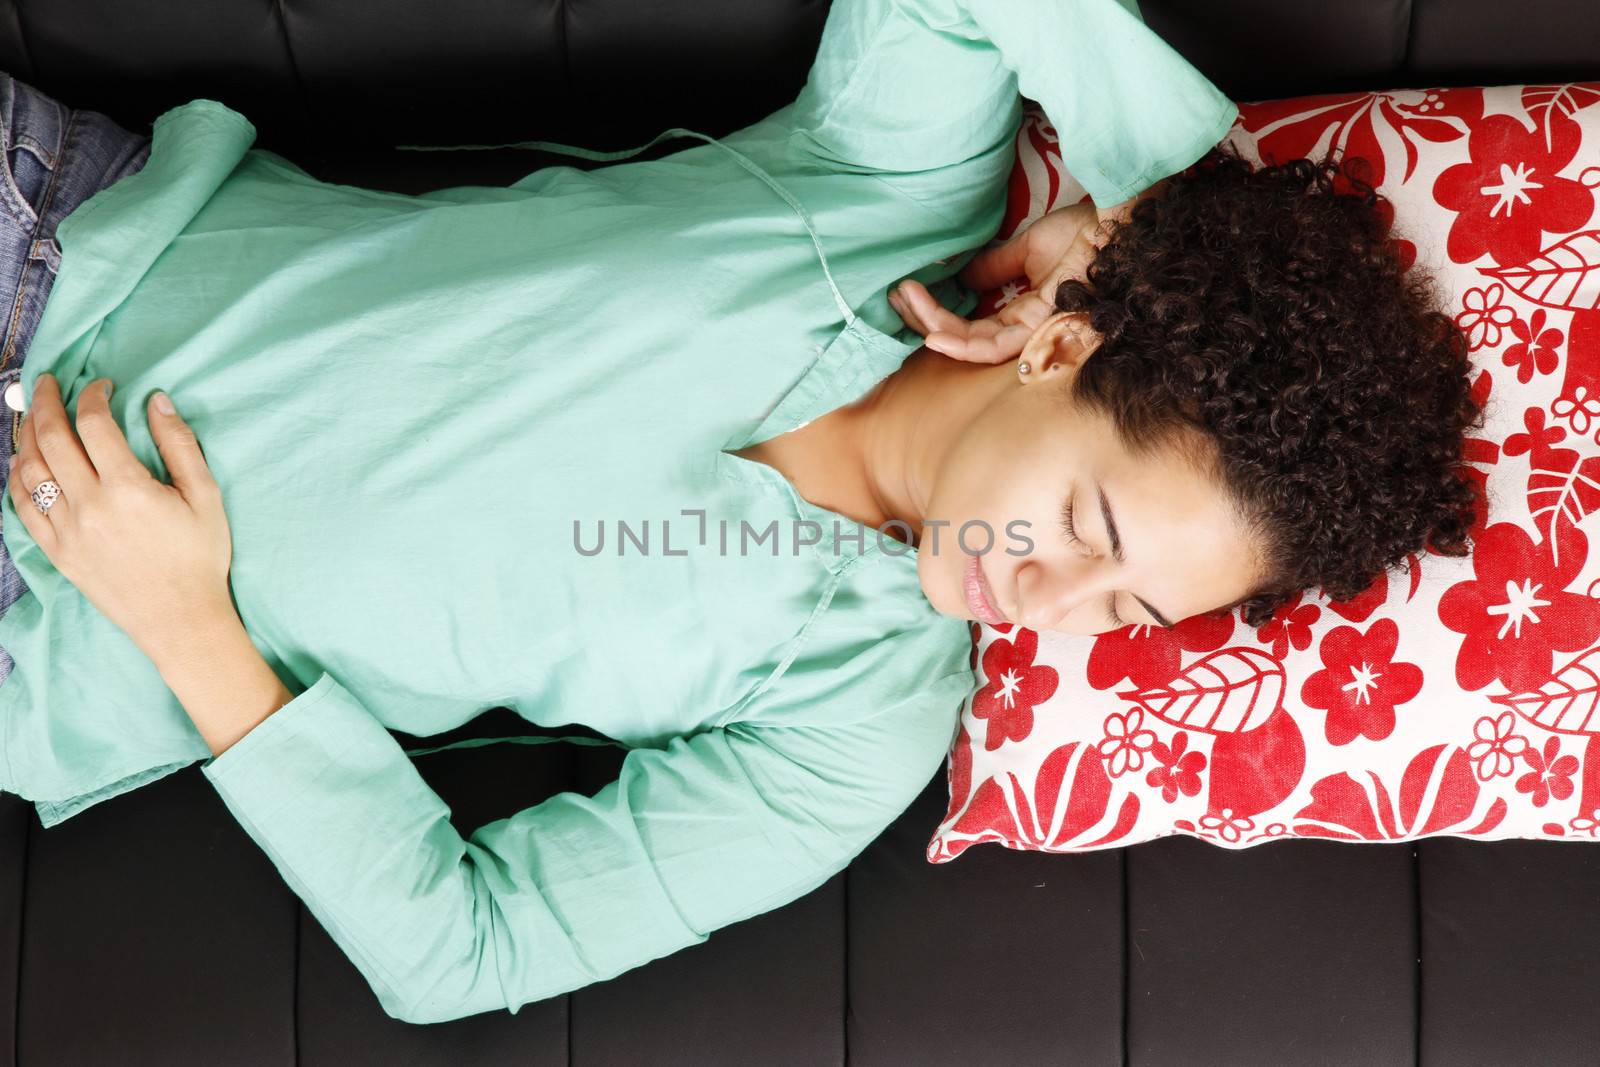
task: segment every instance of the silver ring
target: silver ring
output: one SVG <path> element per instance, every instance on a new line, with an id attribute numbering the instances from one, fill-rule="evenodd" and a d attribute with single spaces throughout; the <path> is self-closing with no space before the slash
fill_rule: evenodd
<path id="1" fill-rule="evenodd" d="M 41 513 L 46 513 L 61 494 L 61 487 L 52 480 L 44 480 L 30 494 L 31 499 Z"/>

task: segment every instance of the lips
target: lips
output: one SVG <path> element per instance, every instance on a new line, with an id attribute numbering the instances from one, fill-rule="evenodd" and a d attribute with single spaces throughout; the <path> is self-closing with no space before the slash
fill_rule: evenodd
<path id="1" fill-rule="evenodd" d="M 981 565 L 981 557 L 972 554 L 969 559 L 964 576 L 963 585 L 965 597 L 969 610 L 982 622 L 992 625 L 1003 624 L 1006 620 L 996 607 L 991 589 Z"/>

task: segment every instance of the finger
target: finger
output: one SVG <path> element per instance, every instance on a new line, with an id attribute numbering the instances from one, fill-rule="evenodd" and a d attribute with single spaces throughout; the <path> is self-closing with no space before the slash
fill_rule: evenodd
<path id="1" fill-rule="evenodd" d="M 15 441 L 15 464 L 11 476 L 12 480 L 20 484 L 27 497 L 40 482 L 55 479 L 38 445 L 33 406 L 29 406 Z M 62 485 L 62 494 L 51 508 L 54 512 L 65 500 L 65 487 Z M 44 516 L 35 509 L 36 514 Z"/>
<path id="2" fill-rule="evenodd" d="M 192 505 L 214 498 L 219 492 L 219 488 L 209 469 L 193 430 L 176 410 L 164 411 L 163 406 L 171 407 L 170 397 L 158 391 L 148 401 L 148 415 L 153 438 L 171 477 L 171 483 Z"/>
<path id="3" fill-rule="evenodd" d="M 98 379 L 78 395 L 76 431 L 102 482 L 148 478 L 150 473 L 130 448 L 109 407 L 109 397 L 112 387 L 110 379 Z"/>
<path id="4" fill-rule="evenodd" d="M 902 298 L 921 324 L 919 330 L 926 338 L 933 330 L 966 335 L 974 324 L 948 310 L 919 282 L 908 278 L 899 288 Z"/>
<path id="5" fill-rule="evenodd" d="M 11 468 L 8 478 L 8 491 L 19 519 L 25 528 L 53 562 L 59 559 L 58 551 L 59 545 L 58 535 L 50 515 L 39 511 L 31 498 L 31 490 L 45 477 L 36 473 L 36 468 L 28 467 L 34 474 L 24 476 L 25 463 L 21 462 L 19 455 Z M 61 495 L 51 504 L 50 513 L 55 514 L 67 504 L 67 496 Z"/>
<path id="6" fill-rule="evenodd" d="M 31 441 L 50 475 L 66 493 L 80 499 L 87 499 L 98 486 L 98 476 L 68 418 L 55 377 L 48 373 L 41 373 L 36 381 L 24 425 L 31 423 Z"/>
<path id="7" fill-rule="evenodd" d="M 969 288 L 979 291 L 995 288 L 1009 281 L 1026 275 L 1025 266 L 1028 249 L 1027 235 L 1030 231 L 1025 229 L 997 247 L 980 251 L 958 274 L 959 280 Z"/>
<path id="8" fill-rule="evenodd" d="M 926 326 L 906 302 L 904 297 L 899 290 L 891 290 L 888 297 L 890 304 L 906 325 L 918 333 L 925 336 L 928 331 Z"/>
<path id="9" fill-rule="evenodd" d="M 1023 324 L 1003 325 L 992 331 L 975 332 L 965 337 L 950 333 L 938 332 L 929 335 L 926 340 L 927 346 L 952 358 L 970 362 L 996 364 L 1015 358 L 1022 350 L 1033 331 Z"/>
<path id="10" fill-rule="evenodd" d="M 965 333 L 937 333 L 929 336 L 926 344 L 955 358 L 974 362 L 997 363 L 1016 357 L 1037 328 L 1053 311 L 1041 301 L 1038 293 L 1030 291 L 1011 301 L 994 315 L 970 324 Z"/>

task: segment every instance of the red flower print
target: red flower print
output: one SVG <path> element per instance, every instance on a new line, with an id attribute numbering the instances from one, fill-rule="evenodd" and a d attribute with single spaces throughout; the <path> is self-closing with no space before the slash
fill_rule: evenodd
<path id="1" fill-rule="evenodd" d="M 1447 239 L 1447 254 L 1456 263 L 1473 263 L 1487 252 L 1499 266 L 1522 265 L 1538 254 L 1543 232 L 1565 234 L 1586 223 L 1594 208 L 1593 193 L 1577 181 L 1556 176 L 1576 154 L 1582 136 L 1579 125 L 1556 108 L 1548 108 L 1531 131 L 1516 118 L 1502 114 L 1488 116 L 1474 126 L 1469 135 L 1469 161 L 1445 169 L 1434 183 L 1433 194 L 1438 204 L 1457 212 Z"/>
<path id="2" fill-rule="evenodd" d="M 1515 758 L 1529 748 L 1527 739 L 1514 733 L 1515 719 L 1513 712 L 1507 710 L 1494 717 L 1479 717 L 1474 726 L 1475 741 L 1466 749 L 1468 757 L 1473 763 L 1477 778 L 1484 782 L 1514 773 Z"/>
<path id="3" fill-rule="evenodd" d="M 1424 674 L 1416 664 L 1392 660 L 1398 643 L 1398 628 L 1391 618 L 1378 619 L 1364 635 L 1353 626 L 1337 626 L 1324 636 L 1319 651 L 1324 667 L 1308 677 L 1302 687 L 1301 699 L 1307 706 L 1326 710 L 1325 733 L 1331 745 L 1345 745 L 1361 735 L 1375 741 L 1388 737 L 1395 728 L 1395 706 L 1413 698 L 1421 689 Z"/>
<path id="4" fill-rule="evenodd" d="M 1504 365 L 1517 368 L 1518 382 L 1529 383 L 1535 370 L 1542 375 L 1552 374 L 1560 364 L 1557 348 L 1565 338 L 1563 332 L 1554 328 L 1545 329 L 1546 312 L 1543 308 L 1534 310 L 1530 323 L 1515 317 L 1509 328 L 1519 340 L 1508 347 L 1502 355 Z"/>
<path id="5" fill-rule="evenodd" d="M 1377 131 L 1382 128 L 1384 140 L 1399 141 L 1405 153 L 1405 167 L 1396 184 L 1410 180 L 1419 158 L 1417 146 L 1421 142 L 1446 143 L 1460 140 L 1483 113 L 1483 93 L 1478 87 L 1438 90 L 1399 90 L 1387 92 L 1319 95 L 1240 105 L 1240 122 L 1245 130 L 1257 135 L 1260 154 L 1264 162 L 1279 162 L 1317 154 L 1327 148 L 1367 160 L 1373 171 L 1367 180 L 1376 187 L 1386 180 L 1386 157 Z"/>
<path id="6" fill-rule="evenodd" d="M 1496 680 L 1514 693 L 1537 689 L 1551 674 L 1554 651 L 1577 651 L 1588 647 L 1600 632 L 1600 602 L 1578 592 L 1565 591 L 1587 559 L 1587 537 L 1573 526 L 1562 524 L 1555 526 L 1555 542 L 1560 545 L 1557 562 L 1551 540 L 1535 547 L 1527 533 L 1515 523 L 1497 523 L 1487 528 L 1472 552 L 1474 578 L 1452 585 L 1441 597 L 1437 614 L 1446 627 L 1465 636 L 1456 658 L 1456 680 L 1464 690 L 1477 690 Z"/>
<path id="7" fill-rule="evenodd" d="M 1146 774 L 1146 783 L 1152 787 L 1160 786 L 1163 800 L 1172 804 L 1180 791 L 1187 796 L 1198 795 L 1202 784 L 1199 773 L 1206 766 L 1206 756 L 1197 750 L 1186 751 L 1189 738 L 1187 733 L 1181 731 L 1175 734 L 1170 748 L 1158 740 L 1151 745 L 1151 752 L 1158 765 Z"/>
<path id="8" fill-rule="evenodd" d="M 1345 601 L 1330 601 L 1328 605 L 1329 610 L 1351 622 L 1358 623 L 1363 621 L 1388 599 L 1389 591 L 1389 580 L 1388 571 L 1379 573 L 1364 591 Z M 1408 564 L 1415 565 L 1415 560 L 1408 557 Z"/>
<path id="9" fill-rule="evenodd" d="M 1592 420 L 1600 416 L 1600 397 L 1590 396 L 1586 386 L 1579 384 L 1571 396 L 1558 397 L 1551 405 L 1551 410 L 1554 415 L 1565 420 L 1576 435 L 1582 436 L 1588 433 Z"/>
<path id="10" fill-rule="evenodd" d="M 1309 646 L 1311 639 L 1310 627 L 1321 615 L 1320 607 L 1313 604 L 1300 605 L 1303 591 L 1280 606 L 1268 621 L 1257 629 L 1257 640 L 1271 645 L 1273 657 L 1282 660 L 1291 644 L 1295 649 L 1302 650 Z"/>
<path id="11" fill-rule="evenodd" d="M 1055 694 L 1059 679 L 1054 667 L 1034 663 L 1037 650 L 1037 632 L 1018 627 L 1013 639 L 997 638 L 989 645 L 983 656 L 983 674 L 987 683 L 974 695 L 972 709 L 973 716 L 987 721 L 984 746 L 987 751 L 993 751 L 1007 740 L 1021 741 L 1031 733 L 1034 722 L 1033 708 Z"/>
<path id="12" fill-rule="evenodd" d="M 1235 843 L 1241 839 L 1243 832 L 1255 828 L 1255 822 L 1247 816 L 1236 815 L 1231 808 L 1223 808 L 1220 813 L 1208 813 L 1200 818 L 1200 827 L 1214 831 L 1224 841 Z"/>
<path id="13" fill-rule="evenodd" d="M 1518 792 L 1530 793 L 1535 807 L 1543 807 L 1553 795 L 1558 800 L 1565 800 L 1575 792 L 1571 776 L 1579 769 L 1579 760 L 1573 755 L 1558 756 L 1560 740 L 1557 736 L 1547 738 L 1542 755 L 1531 747 L 1522 753 L 1522 759 L 1533 769 L 1516 780 L 1515 787 Z"/>
<path id="14" fill-rule="evenodd" d="M 1135 706 L 1125 714 L 1113 713 L 1104 720 L 1105 738 L 1098 744 L 1098 751 L 1105 760 L 1108 776 L 1115 778 L 1130 770 L 1137 771 L 1143 766 L 1143 753 L 1150 750 L 1156 739 L 1155 732 L 1142 727 L 1143 711 Z"/>
<path id="15" fill-rule="evenodd" d="M 1484 289 L 1469 288 L 1463 297 L 1463 311 L 1455 317 L 1456 324 L 1467 334 L 1470 350 L 1474 351 L 1482 347 L 1495 347 L 1501 343 L 1504 329 L 1516 320 L 1515 310 L 1503 302 L 1504 285 L 1497 282 Z"/>
<path id="16" fill-rule="evenodd" d="M 1580 815 L 1571 819 L 1568 824 L 1569 828 L 1576 832 L 1585 834 L 1590 837 L 1600 837 L 1600 807 L 1587 815 Z"/>
<path id="17" fill-rule="evenodd" d="M 1250 839 L 1251 843 L 1263 840 L 1290 836 L 1287 825 L 1278 821 L 1270 824 L 1260 833 Z"/>
<path id="18" fill-rule="evenodd" d="M 1086 671 L 1087 680 L 1095 689 L 1109 689 L 1129 677 L 1138 688 L 1152 688 L 1168 683 L 1181 667 L 1183 652 L 1208 652 L 1221 647 L 1230 637 L 1235 626 L 1233 612 L 1223 612 L 1192 616 L 1177 623 L 1171 631 L 1158 626 L 1136 625 L 1097 636 L 1090 650 Z"/>
<path id="19" fill-rule="evenodd" d="M 1543 408 L 1531 407 L 1524 410 L 1523 420 L 1527 432 L 1518 432 L 1507 435 L 1502 450 L 1505 455 L 1516 456 L 1531 451 L 1534 465 L 1542 465 L 1542 459 L 1553 446 L 1565 438 L 1567 431 L 1559 426 L 1545 426 L 1545 412 Z"/>

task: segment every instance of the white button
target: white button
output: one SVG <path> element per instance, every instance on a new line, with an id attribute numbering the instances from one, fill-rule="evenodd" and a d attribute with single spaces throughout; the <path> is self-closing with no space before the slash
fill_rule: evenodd
<path id="1" fill-rule="evenodd" d="M 7 407 L 16 412 L 24 412 L 26 408 L 24 392 L 19 380 L 8 385 L 4 392 L 4 400 Z"/>

